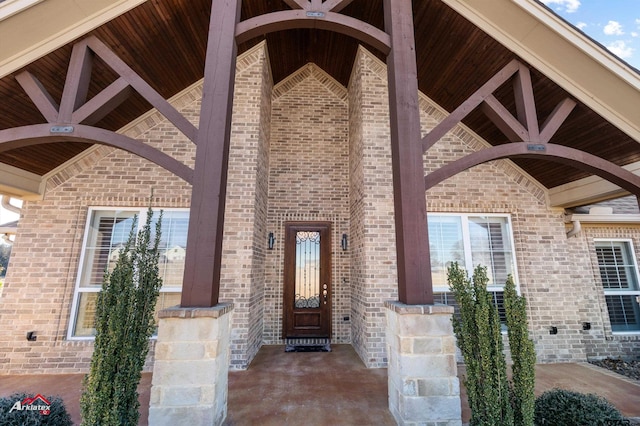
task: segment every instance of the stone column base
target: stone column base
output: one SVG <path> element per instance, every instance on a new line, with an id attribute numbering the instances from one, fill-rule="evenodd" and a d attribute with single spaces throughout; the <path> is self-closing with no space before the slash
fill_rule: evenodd
<path id="1" fill-rule="evenodd" d="M 387 322 L 388 378 L 389 408 L 398 425 L 461 426 L 461 408 L 460 391 L 455 354 L 456 350 L 455 339 L 451 319 L 454 309 L 445 305 L 406 305 L 399 302 L 386 302 Z"/>
<path id="2" fill-rule="evenodd" d="M 220 304 L 210 308 L 184 308 L 176 307 L 163 310 L 159 314 L 159 327 L 155 353 L 149 413 L 149 424 L 154 426 L 193 425 L 221 425 L 227 414 L 230 320 L 231 304 Z"/>

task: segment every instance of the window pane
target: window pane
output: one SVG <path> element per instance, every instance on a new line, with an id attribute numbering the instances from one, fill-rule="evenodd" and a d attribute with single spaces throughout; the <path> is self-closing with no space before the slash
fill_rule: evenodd
<path id="1" fill-rule="evenodd" d="M 95 335 L 95 318 L 96 312 L 97 292 L 85 292 L 79 294 L 78 306 L 77 310 L 76 323 L 73 335 L 76 337 L 90 337 Z"/>
<path id="2" fill-rule="evenodd" d="M 162 235 L 159 249 L 160 253 L 159 266 L 160 275 L 163 280 L 163 288 L 181 288 L 183 279 L 188 225 L 188 217 L 189 213 L 186 211 L 163 211 Z M 157 220 L 158 215 L 154 215 L 154 220 Z"/>
<path id="3" fill-rule="evenodd" d="M 465 268 L 465 262 L 461 220 L 460 217 L 450 216 L 428 216 L 428 227 L 433 286 L 438 287 L 448 287 L 447 278 L 447 268 L 454 262 L 458 262 L 461 268 Z"/>
<path id="4" fill-rule="evenodd" d="M 611 241 L 609 242 L 600 242 L 596 243 L 596 251 L 601 278 L 603 286 L 606 290 L 614 290 L 633 291 L 638 289 L 635 267 L 628 242 L 622 241 Z"/>
<path id="5" fill-rule="evenodd" d="M 120 251 L 126 242 L 130 233 L 135 212 L 94 211 L 88 231 L 87 242 L 85 249 L 80 283 L 80 287 L 101 287 L 106 270 L 112 270 L 118 258 Z"/>
<path id="6" fill-rule="evenodd" d="M 79 294 L 78 310 L 76 320 L 76 326 L 74 332 L 74 337 L 90 337 L 95 336 L 95 325 L 96 307 L 98 292 L 84 292 Z M 158 312 L 163 309 L 170 307 L 180 305 L 181 293 L 177 292 L 161 292 L 158 298 L 155 309 L 154 314 L 155 323 L 158 324 Z"/>
<path id="7" fill-rule="evenodd" d="M 486 266 L 489 280 L 489 286 L 504 286 L 508 274 L 513 274 L 513 255 L 509 237 L 508 219 L 504 217 L 469 217 L 469 232 L 471 248 L 471 254 L 474 268 L 479 265 Z"/>
<path id="8" fill-rule="evenodd" d="M 640 331 L 640 306 L 636 300 L 637 296 L 633 295 L 605 295 L 612 331 L 622 332 L 625 331 Z"/>

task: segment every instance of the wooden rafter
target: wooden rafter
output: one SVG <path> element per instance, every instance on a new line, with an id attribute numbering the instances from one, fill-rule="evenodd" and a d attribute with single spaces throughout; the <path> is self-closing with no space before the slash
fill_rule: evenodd
<path id="1" fill-rule="evenodd" d="M 93 35 L 74 45 L 61 100 L 59 107 L 35 76 L 27 71 L 17 74 L 16 79 L 44 117 L 49 123 L 68 124 L 94 124 L 119 105 L 135 90 L 171 122 L 194 143 L 196 142 L 197 129 L 166 100 L 102 42 Z M 91 78 L 91 72 L 94 54 L 98 56 L 114 71 L 121 77 L 87 102 L 87 94 Z"/>
<path id="2" fill-rule="evenodd" d="M 311 15 L 308 10 L 300 9 L 269 13 L 251 18 L 239 23 L 236 28 L 236 40 L 238 44 L 245 42 L 253 38 L 272 32 L 300 28 L 314 28 L 338 32 L 355 38 L 375 48 L 384 54 L 388 54 L 390 49 L 390 40 L 387 34 L 370 24 L 342 14 L 330 11 L 322 11 L 322 16 Z"/>
<path id="3" fill-rule="evenodd" d="M 526 142 L 516 142 L 497 146 L 477 151 L 450 163 L 430 173 L 424 177 L 425 187 L 429 189 L 442 182 L 448 178 L 477 165 L 498 159 L 523 157 L 532 158 L 542 158 L 555 162 L 562 163 L 601 177 L 617 185 L 633 194 L 640 194 L 640 176 L 617 165 L 594 155 L 572 148 L 556 144 L 534 144 Z"/>
<path id="4" fill-rule="evenodd" d="M 511 142 L 548 143 L 571 112 L 577 103 L 568 98 L 560 102 L 544 123 L 541 130 L 538 124 L 539 119 L 536 107 L 530 71 L 525 65 L 514 59 L 501 70 L 457 108 L 421 140 L 424 153 L 479 105 L 485 114 Z M 493 94 L 497 89 L 515 75 L 513 85 L 516 108 L 516 116 L 512 115 L 509 111 Z"/>
<path id="5" fill-rule="evenodd" d="M 489 96 L 516 73 L 519 68 L 519 61 L 513 60 L 504 67 L 482 86 L 463 103 L 451 113 L 422 139 L 422 144 L 423 152 L 425 152 L 460 122 Z"/>
<path id="6" fill-rule="evenodd" d="M 173 173 L 187 182 L 192 184 L 193 172 L 191 168 L 163 152 L 151 146 L 124 135 L 100 128 L 78 124 L 73 124 L 73 133 L 51 133 L 52 127 L 65 127 L 63 126 L 53 126 L 49 123 L 0 130 L 0 153 L 20 148 L 41 144 L 68 142 L 77 143 L 97 143 L 119 148 L 137 155 L 148 160 Z"/>

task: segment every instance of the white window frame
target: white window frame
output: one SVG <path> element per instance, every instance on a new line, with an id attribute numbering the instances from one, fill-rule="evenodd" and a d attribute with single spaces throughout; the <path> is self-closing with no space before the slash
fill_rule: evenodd
<path id="1" fill-rule="evenodd" d="M 605 289 L 600 274 L 600 265 L 596 258 L 597 271 L 596 271 L 600 284 L 600 290 L 604 296 L 611 295 L 616 295 L 621 296 L 627 295 L 636 296 L 634 303 L 640 304 L 640 272 L 638 265 L 637 257 L 635 251 L 634 241 L 632 239 L 616 238 L 594 238 L 594 252 L 595 254 L 598 243 L 625 243 L 630 252 L 631 259 L 635 273 L 635 279 L 638 290 L 632 291 L 618 291 L 609 289 Z M 611 326 L 611 332 L 616 335 L 640 335 L 640 330 L 632 331 L 614 331 L 610 322 L 610 317 L 605 297 L 604 299 L 604 312 L 606 312 L 610 328 Z"/>
<path id="2" fill-rule="evenodd" d="M 513 234 L 511 215 L 502 213 L 453 213 L 427 212 L 427 220 L 429 220 L 429 216 L 442 216 L 457 217 L 461 218 L 463 244 L 465 260 L 465 268 L 470 278 L 473 274 L 474 268 L 472 259 L 471 240 L 469 233 L 469 217 L 506 218 L 509 231 L 507 237 L 512 250 L 512 254 L 513 276 L 518 294 L 520 294 L 520 288 L 519 283 L 515 244 Z M 498 285 L 494 284 L 487 287 L 487 291 L 504 291 L 504 284 Z M 449 292 L 449 287 L 440 285 L 432 287 L 434 292 Z"/>
<path id="3" fill-rule="evenodd" d="M 146 221 L 148 209 L 147 207 L 125 207 L 103 206 L 91 206 L 88 209 L 84 230 L 83 241 L 80 254 L 80 258 L 78 263 L 76 280 L 71 308 L 71 313 L 67 333 L 67 340 L 82 341 L 93 341 L 96 336 L 74 336 L 74 332 L 78 315 L 78 305 L 80 302 L 80 295 L 83 293 L 97 293 L 101 291 L 101 287 L 81 287 L 82 274 L 82 270 L 85 266 L 86 247 L 90 236 L 91 223 L 96 211 L 121 212 L 135 212 L 138 217 L 138 226 L 136 233 L 143 227 Z M 162 286 L 160 293 L 181 293 L 182 287 L 173 286 L 169 287 Z M 154 215 L 159 213 L 160 210 L 175 212 L 185 211 L 189 212 L 189 208 L 154 208 Z"/>
<path id="4" fill-rule="evenodd" d="M 472 277 L 474 269 L 471 246 L 471 240 L 469 228 L 469 218 L 474 217 L 501 218 L 505 218 L 508 229 L 507 237 L 511 250 L 512 274 L 515 284 L 517 294 L 521 295 L 518 273 L 516 252 L 511 215 L 503 213 L 487 213 L 483 212 L 471 213 L 453 213 L 427 212 L 427 222 L 430 217 L 438 216 L 459 217 L 461 222 L 463 248 L 465 265 L 464 266 L 469 277 Z M 487 286 L 487 291 L 491 293 L 504 292 L 505 282 L 500 285 L 493 283 Z M 450 287 L 441 285 L 434 285 L 433 290 L 434 293 L 440 293 L 451 294 Z M 502 332 L 506 333 L 506 328 L 503 323 Z M 482 265 L 488 267 L 491 265 Z"/>

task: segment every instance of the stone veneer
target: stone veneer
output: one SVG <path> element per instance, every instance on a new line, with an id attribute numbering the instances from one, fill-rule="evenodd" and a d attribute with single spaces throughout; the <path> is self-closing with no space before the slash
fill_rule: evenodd
<path id="1" fill-rule="evenodd" d="M 397 302 L 385 302 L 387 318 L 386 336 L 389 356 L 388 377 L 389 408 L 398 425 L 461 426 L 461 408 L 459 380 L 457 376 L 456 349 L 452 323 L 453 307 L 442 305 L 407 305 Z"/>
<path id="2" fill-rule="evenodd" d="M 230 356 L 230 333 L 232 304 L 220 304 L 211 308 L 170 308 L 159 312 L 159 327 L 153 372 L 148 423 L 155 426 L 184 424 L 195 425 L 221 425 L 227 416 L 228 384 L 228 376 Z"/>

